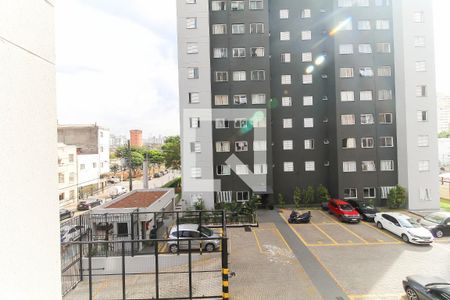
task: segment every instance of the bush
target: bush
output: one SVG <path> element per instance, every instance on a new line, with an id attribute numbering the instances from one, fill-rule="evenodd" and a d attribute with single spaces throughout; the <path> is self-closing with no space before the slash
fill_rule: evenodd
<path id="1" fill-rule="evenodd" d="M 298 187 L 297 186 L 294 190 L 293 199 L 295 206 L 296 209 L 299 209 L 301 204 L 302 198 L 302 192 L 300 188 Z"/>
<path id="2" fill-rule="evenodd" d="M 314 188 L 312 186 L 308 186 L 304 194 L 304 200 L 305 204 L 310 204 L 314 202 Z"/>
<path id="3" fill-rule="evenodd" d="M 279 193 L 278 196 L 278 204 L 280 208 L 284 208 L 286 203 L 285 204 L 285 200 L 283 194 Z"/>
<path id="4" fill-rule="evenodd" d="M 393 209 L 397 209 L 402 207 L 405 205 L 407 197 L 406 194 L 406 190 L 402 187 L 398 185 L 395 188 L 391 189 L 388 195 L 388 198 L 387 203 L 389 208 Z"/>
<path id="5" fill-rule="evenodd" d="M 330 197 L 329 193 L 326 187 L 322 185 L 319 185 L 317 188 L 316 195 L 317 201 L 318 203 L 327 202 L 329 201 Z"/>

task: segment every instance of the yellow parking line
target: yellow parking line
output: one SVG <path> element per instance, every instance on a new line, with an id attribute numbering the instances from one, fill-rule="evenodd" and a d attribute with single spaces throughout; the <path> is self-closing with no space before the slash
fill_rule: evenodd
<path id="1" fill-rule="evenodd" d="M 396 239 L 382 230 L 378 229 L 378 227 L 375 227 L 367 224 L 363 222 L 362 223 L 362 224 L 372 229 L 377 231 L 386 236 L 391 240 L 393 240 L 400 244 L 401 242 Z"/>
<path id="2" fill-rule="evenodd" d="M 390 245 L 397 245 L 402 243 L 394 242 L 386 242 L 366 243 L 356 243 L 352 242 L 354 243 L 349 243 L 329 244 L 307 244 L 308 247 L 338 247 L 365 246 L 371 246 Z"/>
<path id="3" fill-rule="evenodd" d="M 348 296 L 350 300 L 361 299 L 367 299 L 365 298 L 374 299 L 379 299 L 395 297 L 401 297 L 405 295 L 403 294 L 365 294 L 367 295 L 363 294 L 358 295 L 354 294 L 356 295 L 348 295 Z"/>
<path id="4" fill-rule="evenodd" d="M 349 229 L 347 228 L 348 227 L 342 224 L 339 224 L 340 226 L 356 237 L 365 243 L 368 244 L 369 242 L 360 236 Z"/>
<path id="5" fill-rule="evenodd" d="M 275 228 L 274 230 L 279 236 L 290 251 L 291 253 L 293 252 L 291 248 L 288 244 L 284 237 L 282 235 L 278 228 Z"/>
<path id="6" fill-rule="evenodd" d="M 316 228 L 321 232 L 330 240 L 335 244 L 337 244 L 337 242 L 323 230 L 318 226 L 314 224 L 312 225 Z"/>
<path id="7" fill-rule="evenodd" d="M 259 249 L 260 253 L 263 253 L 263 251 L 259 240 L 255 231 L 252 231 L 255 237 L 257 245 Z"/>
<path id="8" fill-rule="evenodd" d="M 332 223 L 337 224 L 339 223 L 335 221 L 337 220 L 335 220 L 325 213 L 322 211 L 320 210 L 318 211 L 328 219 L 332 221 Z"/>

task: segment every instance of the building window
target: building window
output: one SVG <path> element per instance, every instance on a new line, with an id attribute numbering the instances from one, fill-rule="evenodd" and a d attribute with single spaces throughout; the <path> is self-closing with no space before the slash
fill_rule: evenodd
<path id="1" fill-rule="evenodd" d="M 356 161 L 344 161 L 343 164 L 343 172 L 347 173 L 351 172 L 355 172 L 357 171 L 356 166 Z"/>
<path id="2" fill-rule="evenodd" d="M 267 141 L 265 140 L 254 140 L 253 143 L 253 151 L 257 152 L 258 151 L 267 151 Z"/>
<path id="3" fill-rule="evenodd" d="M 242 0 L 240 1 L 231 1 L 231 10 L 234 11 L 239 11 L 244 10 L 244 1 Z"/>
<path id="4" fill-rule="evenodd" d="M 302 62 L 312 62 L 312 53 L 310 52 L 303 52 L 302 55 Z"/>
<path id="5" fill-rule="evenodd" d="M 369 7 L 369 0 L 357 0 L 357 6 L 362 7 Z"/>
<path id="6" fill-rule="evenodd" d="M 185 0 L 185 3 L 188 4 L 196 4 L 196 0 Z"/>
<path id="7" fill-rule="evenodd" d="M 262 117 L 254 118 L 251 121 L 253 125 L 253 128 L 266 128 L 266 119 L 264 114 Z"/>
<path id="8" fill-rule="evenodd" d="M 372 187 L 367 187 L 363 189 L 363 198 L 368 199 L 376 198 L 376 188 Z"/>
<path id="9" fill-rule="evenodd" d="M 413 13 L 413 19 L 415 23 L 424 23 L 424 12 L 420 11 L 418 11 Z"/>
<path id="10" fill-rule="evenodd" d="M 350 78 L 354 77 L 354 69 L 352 68 L 340 68 L 340 78 Z"/>
<path id="11" fill-rule="evenodd" d="M 390 24 L 389 20 L 376 20 L 376 29 L 379 30 L 389 30 L 390 28 Z"/>
<path id="12" fill-rule="evenodd" d="M 215 95 L 214 97 L 215 101 L 215 105 L 221 106 L 223 105 L 227 105 L 229 104 L 229 100 L 228 95 Z"/>
<path id="13" fill-rule="evenodd" d="M 201 178 L 201 168 L 191 168 L 191 177 L 194 178 Z"/>
<path id="14" fill-rule="evenodd" d="M 374 138 L 370 137 L 365 137 L 361 138 L 361 148 L 366 149 L 370 149 L 374 148 Z"/>
<path id="15" fill-rule="evenodd" d="M 344 102 L 350 102 L 355 100 L 354 93 L 354 91 L 341 91 L 340 95 L 341 97 L 341 101 Z"/>
<path id="16" fill-rule="evenodd" d="M 341 125 L 355 125 L 355 115 L 353 114 L 344 114 L 346 115 L 341 115 Z"/>
<path id="17" fill-rule="evenodd" d="M 281 56 L 281 62 L 284 63 L 290 63 L 291 61 L 291 53 L 282 53 Z"/>
<path id="18" fill-rule="evenodd" d="M 355 188 L 348 188 L 344 189 L 344 199 L 357 199 L 357 189 Z"/>
<path id="19" fill-rule="evenodd" d="M 303 9 L 301 12 L 301 18 L 311 18 L 311 10 L 309 9 Z"/>
<path id="20" fill-rule="evenodd" d="M 419 85 L 417 86 L 416 87 L 416 97 L 426 97 L 427 93 L 427 90 L 426 85 Z"/>
<path id="21" fill-rule="evenodd" d="M 414 39 L 414 46 L 417 47 L 425 47 L 425 37 L 423 36 L 415 36 Z"/>
<path id="22" fill-rule="evenodd" d="M 305 161 L 305 171 L 308 172 L 315 171 L 315 162 L 313 161 Z"/>
<path id="23" fill-rule="evenodd" d="M 244 48 L 234 48 L 232 49 L 233 55 L 233 57 L 236 58 L 242 58 L 246 57 L 246 49 Z"/>
<path id="24" fill-rule="evenodd" d="M 264 23 L 251 23 L 250 26 L 250 33 L 253 34 L 263 34 L 264 32 Z"/>
<path id="25" fill-rule="evenodd" d="M 417 111 L 417 121 L 420 122 L 426 122 L 428 119 L 428 112 L 426 111 Z"/>
<path id="26" fill-rule="evenodd" d="M 392 70 L 390 66 L 380 66 L 382 67 L 378 67 L 377 71 L 377 75 L 380 77 L 391 77 L 392 75 Z"/>
<path id="27" fill-rule="evenodd" d="M 390 6 L 390 4 L 391 0 L 375 0 L 375 5 L 378 6 Z"/>
<path id="28" fill-rule="evenodd" d="M 361 120 L 361 124 L 363 125 L 367 125 L 374 124 L 374 118 L 373 114 L 361 114 L 360 118 Z"/>
<path id="29" fill-rule="evenodd" d="M 187 70 L 187 78 L 190 79 L 198 79 L 199 77 L 199 68 L 197 67 L 188 67 Z"/>
<path id="30" fill-rule="evenodd" d="M 345 149 L 355 149 L 356 147 L 356 139 L 354 138 L 346 138 L 342 139 L 342 148 Z"/>
<path id="31" fill-rule="evenodd" d="M 186 29 L 196 29 L 197 27 L 197 18 L 193 17 L 189 17 L 191 18 L 186 18 Z"/>
<path id="32" fill-rule="evenodd" d="M 196 117 L 192 117 L 191 119 L 190 117 L 190 128 L 199 128 L 200 126 L 200 118 Z"/>
<path id="33" fill-rule="evenodd" d="M 264 81 L 265 79 L 265 70 L 252 70 L 251 73 L 251 80 L 254 81 Z"/>
<path id="34" fill-rule="evenodd" d="M 420 188 L 419 195 L 419 199 L 423 201 L 430 201 L 432 200 L 431 193 L 431 189 L 427 188 Z"/>
<path id="35" fill-rule="evenodd" d="M 211 10 L 214 11 L 225 11 L 226 9 L 226 2 L 224 1 L 212 1 L 211 4 Z"/>
<path id="36" fill-rule="evenodd" d="M 294 163 L 292 162 L 284 162 L 284 172 L 293 172 L 294 170 Z"/>
<path id="37" fill-rule="evenodd" d="M 216 168 L 216 175 L 221 176 L 227 176 L 231 174 L 231 168 L 227 165 L 217 165 Z"/>
<path id="38" fill-rule="evenodd" d="M 232 75 L 233 77 L 233 81 L 246 81 L 246 71 L 233 71 Z"/>
<path id="39" fill-rule="evenodd" d="M 85 164 L 80 164 L 80 170 L 85 170 Z"/>
<path id="40" fill-rule="evenodd" d="M 191 142 L 190 144 L 191 152 L 196 153 L 201 153 L 201 143 L 199 142 Z"/>
<path id="41" fill-rule="evenodd" d="M 374 72 L 372 68 L 373 67 L 361 67 L 359 70 L 360 76 L 363 77 L 372 77 L 374 76 Z"/>
<path id="42" fill-rule="evenodd" d="M 288 106 L 292 106 L 292 98 L 290 97 L 282 97 L 282 106 L 286 107 Z"/>
<path id="43" fill-rule="evenodd" d="M 243 118 L 239 118 L 235 119 L 234 123 L 234 127 L 237 128 L 247 128 L 247 119 Z"/>
<path id="44" fill-rule="evenodd" d="M 75 178 L 76 174 L 72 172 L 69 174 L 69 183 L 74 183 L 75 182 Z"/>
<path id="45" fill-rule="evenodd" d="M 215 81 L 218 82 L 228 82 L 228 72 L 226 71 L 216 71 L 215 74 Z"/>
<path id="46" fill-rule="evenodd" d="M 282 41 L 286 41 L 290 40 L 290 32 L 288 31 L 284 31 L 286 32 L 280 32 L 280 40 Z"/>
<path id="47" fill-rule="evenodd" d="M 249 169 L 248 165 L 236 165 L 236 174 L 239 175 L 248 175 L 249 173 Z"/>
<path id="48" fill-rule="evenodd" d="M 187 44 L 187 54 L 195 54 L 199 53 L 198 47 L 198 43 L 192 42 L 188 43 Z"/>
<path id="49" fill-rule="evenodd" d="M 189 103 L 192 104 L 200 103 L 200 100 L 199 93 L 195 92 L 191 92 L 188 94 L 189 98 Z"/>
<path id="50" fill-rule="evenodd" d="M 250 48 L 251 57 L 264 57 L 265 50 L 264 47 L 254 47 Z"/>
<path id="51" fill-rule="evenodd" d="M 314 150 L 314 139 L 308 139 L 304 140 L 304 149 L 307 150 Z"/>
<path id="52" fill-rule="evenodd" d="M 418 138 L 418 147 L 429 147 L 429 136 L 427 135 L 419 135 Z"/>
<path id="53" fill-rule="evenodd" d="M 250 198 L 250 193 L 247 191 L 238 191 L 240 192 L 236 192 L 236 201 L 239 202 L 245 202 L 249 200 Z"/>
<path id="54" fill-rule="evenodd" d="M 387 100 L 391 100 L 393 99 L 393 95 L 392 90 L 379 90 L 378 93 L 378 100 L 382 101 Z"/>
<path id="55" fill-rule="evenodd" d="M 312 84 L 313 82 L 313 78 L 312 74 L 303 74 L 302 77 L 302 83 L 305 84 Z"/>
<path id="56" fill-rule="evenodd" d="M 93 166 L 94 169 L 97 168 L 97 162 L 96 164 L 94 161 Z"/>
<path id="57" fill-rule="evenodd" d="M 239 94 L 241 95 L 234 95 L 233 98 L 233 102 L 235 105 L 246 104 L 247 104 L 247 95 L 243 94 Z"/>
<path id="58" fill-rule="evenodd" d="M 227 58 L 228 56 L 228 49 L 226 48 L 214 48 L 213 51 L 213 58 Z"/>
<path id="59" fill-rule="evenodd" d="M 391 113 L 379 113 L 379 124 L 392 124 L 393 120 L 393 114 Z"/>
<path id="60" fill-rule="evenodd" d="M 65 179 L 64 173 L 58 173 L 58 182 L 60 183 L 64 183 Z"/>
<path id="61" fill-rule="evenodd" d="M 352 7 L 353 3 L 353 0 L 338 0 L 338 7 Z"/>
<path id="62" fill-rule="evenodd" d="M 59 193 L 59 201 L 61 201 L 65 200 L 65 193 Z"/>
<path id="63" fill-rule="evenodd" d="M 216 152 L 230 152 L 230 142 L 228 141 L 220 141 L 216 142 Z"/>
<path id="64" fill-rule="evenodd" d="M 312 118 L 304 118 L 304 128 L 313 128 L 314 126 L 314 119 Z"/>
<path id="65" fill-rule="evenodd" d="M 371 91 L 360 91 L 360 101 L 372 101 L 373 99 L 373 92 Z"/>
<path id="66" fill-rule="evenodd" d="M 358 31 L 359 30 L 371 30 L 371 24 L 369 20 L 359 20 L 357 24 Z"/>
<path id="67" fill-rule="evenodd" d="M 243 152 L 248 151 L 248 142 L 246 141 L 239 141 L 235 142 L 235 151 L 238 152 Z"/>
<path id="68" fill-rule="evenodd" d="M 232 191 L 219 191 L 221 192 L 216 192 L 217 200 L 218 203 L 231 203 L 232 201 Z"/>
<path id="69" fill-rule="evenodd" d="M 254 164 L 254 174 L 257 175 L 262 175 L 267 174 L 267 164 Z"/>
<path id="70" fill-rule="evenodd" d="M 232 24 L 231 29 L 232 27 L 232 34 L 244 34 L 245 32 L 245 24 Z"/>
<path id="71" fill-rule="evenodd" d="M 75 191 L 74 190 L 70 190 L 69 194 L 69 198 L 70 200 L 74 200 L 75 198 Z"/>
<path id="72" fill-rule="evenodd" d="M 419 161 L 419 171 L 421 172 L 425 172 L 430 170 L 430 168 L 429 164 L 430 164 L 428 160 L 423 160 Z"/>
<path id="73" fill-rule="evenodd" d="M 215 128 L 218 129 L 224 129 L 229 128 L 229 120 L 223 119 L 216 119 L 215 122 Z"/>
<path id="74" fill-rule="evenodd" d="M 212 27 L 212 34 L 215 35 L 223 35 L 227 33 L 227 28 L 226 24 L 213 24 Z"/>
<path id="75" fill-rule="evenodd" d="M 252 94 L 251 96 L 252 100 L 252 104 L 265 104 L 266 102 L 266 95 L 264 94 Z"/>
<path id="76" fill-rule="evenodd" d="M 283 140 L 283 150 L 293 150 L 293 140 Z"/>
<path id="77" fill-rule="evenodd" d="M 380 147 L 383 148 L 394 147 L 394 141 L 393 137 L 381 137 L 379 138 L 380 142 Z"/>
<path id="78" fill-rule="evenodd" d="M 313 96 L 303 96 L 303 106 L 313 106 Z"/>
<path id="79" fill-rule="evenodd" d="M 351 54 L 355 53 L 353 51 L 353 44 L 340 44 L 339 47 L 339 54 L 344 54 L 342 55 Z"/>
<path id="80" fill-rule="evenodd" d="M 391 53 L 391 44 L 389 43 L 377 43 L 376 45 L 377 53 Z"/>
<path id="81" fill-rule="evenodd" d="M 74 154 L 69 154 L 68 158 L 69 156 L 68 160 L 69 158 L 69 162 L 74 162 Z"/>
<path id="82" fill-rule="evenodd" d="M 283 119 L 283 128 L 292 128 L 292 119 L 290 118 L 288 119 Z"/>
<path id="83" fill-rule="evenodd" d="M 365 172 L 369 172 L 376 171 L 376 169 L 375 162 L 373 161 L 362 161 L 362 171 Z"/>
<path id="84" fill-rule="evenodd" d="M 312 32 L 310 31 L 302 31 L 301 34 L 301 39 L 304 40 L 311 40 L 312 38 Z"/>
<path id="85" fill-rule="evenodd" d="M 254 10 L 263 9 L 263 0 L 249 0 L 249 8 L 250 10 Z"/>
<path id="86" fill-rule="evenodd" d="M 426 62 L 424 61 L 417 61 L 416 60 L 415 65 L 416 72 L 426 72 Z"/>
<path id="87" fill-rule="evenodd" d="M 281 84 L 284 85 L 290 85 L 291 83 L 291 75 L 281 75 Z"/>
<path id="88" fill-rule="evenodd" d="M 280 19 L 288 19 L 289 17 L 289 10 L 287 9 L 282 9 L 279 11 L 280 17 Z"/>

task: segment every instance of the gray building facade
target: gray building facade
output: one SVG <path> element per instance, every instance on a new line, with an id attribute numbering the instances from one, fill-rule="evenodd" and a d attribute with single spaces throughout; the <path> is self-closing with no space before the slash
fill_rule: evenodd
<path id="1" fill-rule="evenodd" d="M 434 115 L 418 107 L 416 112 L 404 111 L 405 106 L 412 106 L 409 94 L 423 93 L 428 107 L 433 108 L 434 78 L 421 82 L 423 70 L 434 72 L 434 62 L 426 55 L 419 60 L 406 62 L 416 70 L 404 81 L 405 65 L 399 63 L 407 52 L 420 47 L 421 36 L 405 43 L 405 25 L 420 27 L 427 39 L 426 49 L 432 49 L 431 4 L 426 1 L 398 1 L 395 5 L 389 0 L 269 0 L 221 1 L 183 0 L 178 3 L 179 22 L 180 101 L 181 105 L 183 152 L 183 187 L 194 191 L 182 196 L 189 202 L 200 198 L 211 206 L 219 202 L 246 201 L 254 194 L 262 195 L 264 202 L 283 194 L 288 203 L 292 201 L 294 188 L 326 186 L 332 197 L 348 199 L 371 200 L 385 205 L 390 189 L 399 183 L 407 189 L 410 209 L 438 209 L 438 189 L 433 180 L 438 164 L 431 119 Z M 412 118 L 421 133 L 419 137 L 397 122 Z M 209 94 L 192 99 L 191 83 L 200 85 Z M 413 177 L 399 176 L 412 170 L 428 179 L 419 186 Z M 195 188 L 197 182 L 207 180 L 211 183 L 204 191 Z M 425 157 L 417 157 L 410 154 L 424 149 Z M 204 33 L 201 41 L 195 38 L 200 32 Z M 205 107 L 208 115 L 198 120 L 203 112 Z M 186 180 L 195 182 L 186 188 Z M 200 137 L 206 129 L 206 140 Z M 409 12 L 404 14 L 397 13 L 401 9 Z"/>

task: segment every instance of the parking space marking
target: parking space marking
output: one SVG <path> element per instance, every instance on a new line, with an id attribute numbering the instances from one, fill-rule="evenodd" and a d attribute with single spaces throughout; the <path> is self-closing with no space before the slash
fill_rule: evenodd
<path id="1" fill-rule="evenodd" d="M 365 295 L 348 295 L 348 296 L 350 300 L 363 299 L 387 299 L 385 298 L 391 299 L 394 297 L 397 299 L 403 299 L 404 294 L 369 294 Z"/>
<path id="2" fill-rule="evenodd" d="M 314 224 L 312 224 L 313 226 L 321 232 L 330 240 L 335 244 L 338 244 L 338 242 L 337 242 L 323 230 L 318 226 Z"/>
<path id="3" fill-rule="evenodd" d="M 362 224 L 372 229 L 373 230 L 375 230 L 379 232 L 389 238 L 389 239 L 394 241 L 400 244 L 401 243 L 398 238 L 395 238 L 395 236 L 392 236 L 387 233 L 382 229 L 380 229 L 372 225 L 367 224 L 364 222 L 362 222 Z"/>
<path id="4" fill-rule="evenodd" d="M 279 237 L 286 247 L 292 254 L 293 252 L 291 248 L 285 239 L 282 235 L 280 231 L 276 227 L 274 228 L 260 229 L 256 229 L 252 231 L 255 237 L 260 253 L 266 253 L 263 249 L 262 245 L 261 244 L 261 239 L 258 237 L 257 232 L 261 231 L 264 232 L 270 231 L 274 233 L 275 233 L 275 235 Z"/>
<path id="5" fill-rule="evenodd" d="M 254 230 L 252 231 L 254 236 L 256 240 L 257 245 L 259 249 L 260 253 L 264 253 L 262 248 L 258 237 L 257 238 L 256 230 Z"/>
<path id="6" fill-rule="evenodd" d="M 275 228 L 274 230 L 282 240 L 286 246 L 290 251 L 291 253 L 293 252 L 291 248 L 288 244 L 284 237 L 282 235 L 278 228 Z"/>

